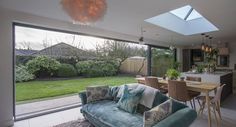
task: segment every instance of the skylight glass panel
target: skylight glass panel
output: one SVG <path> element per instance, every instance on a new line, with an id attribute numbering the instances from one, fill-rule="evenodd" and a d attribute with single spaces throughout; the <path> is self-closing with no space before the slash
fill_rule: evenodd
<path id="1" fill-rule="evenodd" d="M 186 21 L 193 20 L 193 19 L 202 18 L 202 15 L 200 14 L 194 9 L 188 17 Z"/>
<path id="2" fill-rule="evenodd" d="M 189 5 L 182 7 L 171 11 L 169 12 L 180 18 L 184 20 L 184 19 L 188 14 L 192 7 Z"/>
<path id="3" fill-rule="evenodd" d="M 192 20 L 199 18 L 202 18 L 202 15 L 199 13 L 189 5 L 173 10 L 169 12 L 172 14 L 173 14 L 178 17 L 182 19 L 183 20 L 187 21 Z"/>
<path id="4" fill-rule="evenodd" d="M 145 20 L 147 22 L 172 31 L 183 35 L 192 35 L 202 33 L 210 32 L 219 30 L 215 25 L 210 22 L 204 17 L 189 5 L 182 7 L 171 11 L 152 17 Z"/>

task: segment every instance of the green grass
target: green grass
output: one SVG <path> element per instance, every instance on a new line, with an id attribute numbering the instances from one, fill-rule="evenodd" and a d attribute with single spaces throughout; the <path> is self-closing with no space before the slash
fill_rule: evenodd
<path id="1" fill-rule="evenodd" d="M 33 81 L 20 83 L 16 83 L 16 100 L 17 102 L 22 101 L 26 101 L 45 98 L 58 96 L 70 94 L 77 93 L 83 90 L 88 86 L 93 85 L 108 85 L 112 86 L 126 84 L 124 83 L 129 83 L 136 82 L 134 77 L 130 77 L 119 76 L 115 77 L 109 77 L 89 78 L 73 79 L 67 80 L 47 81 Z"/>

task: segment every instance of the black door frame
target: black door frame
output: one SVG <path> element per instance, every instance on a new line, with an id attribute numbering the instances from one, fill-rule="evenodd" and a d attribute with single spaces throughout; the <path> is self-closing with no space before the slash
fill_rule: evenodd
<path id="1" fill-rule="evenodd" d="M 64 30 L 60 29 L 52 28 L 36 25 L 29 24 L 17 22 L 12 22 L 12 49 L 13 57 L 12 55 L 13 76 L 13 112 L 13 116 L 15 121 L 17 121 L 21 120 L 35 117 L 39 116 L 56 112 L 66 110 L 73 108 L 75 108 L 75 106 L 73 107 L 68 107 L 64 109 L 60 109 L 55 111 L 51 111 L 44 113 L 33 115 L 29 117 L 22 118 L 16 119 L 16 115 L 15 114 L 16 112 L 15 107 L 16 103 L 16 99 L 15 79 L 15 27 L 18 26 L 32 28 L 44 30 L 59 32 L 71 34 L 82 35 L 96 37 L 101 38 L 114 40 L 119 41 L 123 41 L 123 42 L 139 44 L 139 42 L 123 40 L 121 39 L 107 37 L 94 35 L 83 33 L 72 31 Z M 144 44 L 148 46 L 147 53 L 147 75 L 151 75 L 151 56 L 152 54 L 151 49 L 152 47 L 156 48 L 169 49 L 168 47 L 152 45 L 148 44 Z M 174 51 L 174 58 L 176 62 L 176 48 Z"/>
<path id="2" fill-rule="evenodd" d="M 148 45 L 147 58 L 147 76 L 151 76 L 152 68 L 151 70 L 152 58 L 152 50 L 150 49 L 154 48 L 167 49 L 171 50 L 169 48 L 169 47 L 160 46 L 152 45 Z M 176 48 L 173 50 L 174 54 L 174 61 L 177 61 L 177 49 Z"/>
<path id="3" fill-rule="evenodd" d="M 13 115 L 14 121 L 18 121 L 31 118 L 40 116 L 48 114 L 53 113 L 70 109 L 75 108 L 79 106 L 81 106 L 81 104 L 70 106 L 63 108 L 40 113 L 20 118 L 17 118 L 16 115 L 16 108 L 15 110 L 16 102 L 16 95 L 15 73 L 15 40 L 15 28 L 16 26 L 32 28 L 37 29 L 52 31 L 58 32 L 71 34 L 80 35 L 88 36 L 101 38 L 125 42 L 138 44 L 138 42 L 129 41 L 115 38 L 112 38 L 100 36 L 88 34 L 77 32 L 65 30 L 53 28 L 45 27 L 42 26 L 29 24 L 17 22 L 12 22 L 12 51 L 13 55 L 12 58 L 12 63 L 13 71 L 12 69 L 13 76 L 13 80 L 12 78 L 13 84 Z"/>

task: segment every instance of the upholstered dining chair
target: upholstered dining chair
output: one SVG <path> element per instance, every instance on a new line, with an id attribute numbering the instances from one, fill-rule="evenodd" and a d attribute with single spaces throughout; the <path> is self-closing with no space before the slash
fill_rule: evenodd
<path id="1" fill-rule="evenodd" d="M 156 77 L 145 77 L 145 85 L 155 88 L 159 90 L 160 90 L 160 92 L 164 94 L 168 93 L 168 88 L 166 85 L 166 88 L 163 84 L 163 86 L 158 82 L 158 78 Z"/>
<path id="2" fill-rule="evenodd" d="M 191 91 L 187 90 L 187 86 L 185 81 L 169 80 L 168 83 L 168 93 L 170 97 L 179 101 L 186 103 L 189 101 L 191 105 L 192 108 L 195 109 L 195 102 L 194 98 L 200 95 L 200 93 L 198 92 Z"/>
<path id="3" fill-rule="evenodd" d="M 218 113 L 220 119 L 218 120 L 222 119 L 220 108 L 221 98 L 222 91 L 225 85 L 224 83 L 223 85 L 219 86 L 216 91 L 215 96 L 209 96 L 210 100 L 210 106 L 212 107 L 215 117 L 215 118 L 218 123 L 216 112 Z M 197 99 L 200 106 L 200 108 L 198 112 L 199 116 L 200 115 L 202 114 L 206 104 L 206 101 L 205 96 L 199 96 L 195 98 Z M 200 102 L 201 100 L 201 104 Z"/>

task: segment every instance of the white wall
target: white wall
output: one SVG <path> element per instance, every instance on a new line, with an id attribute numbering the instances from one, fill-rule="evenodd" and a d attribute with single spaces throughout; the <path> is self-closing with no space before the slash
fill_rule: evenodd
<path id="1" fill-rule="evenodd" d="M 137 41 L 138 37 L 128 35 L 124 34 L 120 34 L 115 32 L 107 31 L 87 26 L 84 26 L 74 25 L 71 23 L 56 20 L 37 16 L 24 13 L 16 12 L 0 8 L 0 127 L 11 126 L 13 123 L 13 69 L 12 58 L 13 54 L 12 35 L 12 22 L 18 22 L 36 25 L 53 28 L 66 30 L 73 31 L 90 34 L 99 36 L 103 36 L 113 38 L 118 38 L 131 41 Z M 164 46 L 164 44 L 159 44 L 159 43 L 152 40 L 146 40 L 153 44 Z"/>
<path id="2" fill-rule="evenodd" d="M 13 117 L 12 115 L 13 113 L 13 85 L 12 78 L 13 80 L 12 71 L 12 43 L 11 24 L 6 20 L 4 20 L 9 18 L 9 16 L 1 11 L 0 12 L 0 57 L 0 126 L 2 127 L 9 125 L 10 125 L 14 122 L 12 121 Z"/>

